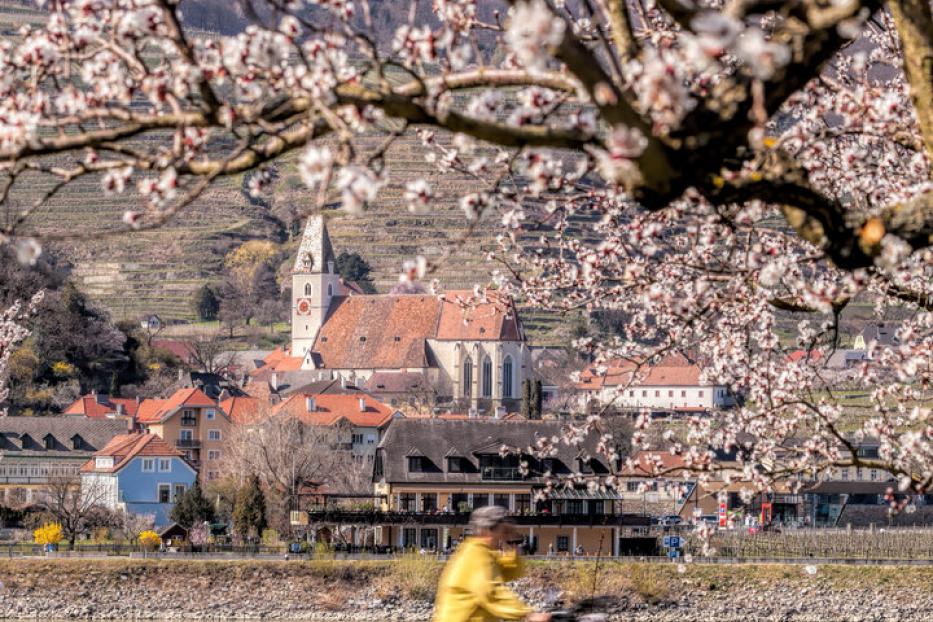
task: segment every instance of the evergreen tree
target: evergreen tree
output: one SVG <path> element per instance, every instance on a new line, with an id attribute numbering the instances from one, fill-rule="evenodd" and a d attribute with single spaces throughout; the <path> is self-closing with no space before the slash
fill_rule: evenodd
<path id="1" fill-rule="evenodd" d="M 192 303 L 197 318 L 203 321 L 212 321 L 217 318 L 220 306 L 220 303 L 214 290 L 209 285 L 204 285 L 195 292 Z"/>
<path id="2" fill-rule="evenodd" d="M 345 281 L 354 282 L 362 289 L 364 293 L 371 294 L 376 292 L 372 279 L 370 275 L 371 267 L 366 260 L 361 257 L 358 253 L 350 253 L 344 250 L 336 257 L 335 264 L 337 271 Z"/>
<path id="3" fill-rule="evenodd" d="M 537 419 L 541 419 L 543 410 L 542 381 L 540 380 L 535 380 L 531 390 L 531 406 L 532 418 Z"/>
<path id="4" fill-rule="evenodd" d="M 204 496 L 199 484 L 196 480 L 190 489 L 189 489 L 176 500 L 170 515 L 171 520 L 186 529 L 190 529 L 193 525 L 204 522 L 214 523 L 215 514 L 214 508 L 210 501 Z"/>
<path id="5" fill-rule="evenodd" d="M 532 419 L 532 406 L 531 383 L 530 379 L 525 378 L 522 383 L 521 414 L 525 419 Z"/>
<path id="6" fill-rule="evenodd" d="M 242 487 L 237 492 L 233 513 L 233 525 L 235 533 L 244 538 L 261 535 L 267 524 L 265 516 L 266 512 L 265 498 L 256 475 L 252 475 Z"/>

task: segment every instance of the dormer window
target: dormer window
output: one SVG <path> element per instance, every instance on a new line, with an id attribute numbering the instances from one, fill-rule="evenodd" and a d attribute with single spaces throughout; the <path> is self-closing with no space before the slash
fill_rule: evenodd
<path id="1" fill-rule="evenodd" d="M 428 471 L 430 463 L 430 460 L 424 456 L 408 456 L 408 473 L 423 473 Z"/>
<path id="2" fill-rule="evenodd" d="M 462 473 L 466 471 L 466 464 L 464 458 L 457 456 L 448 457 L 447 471 L 450 473 Z"/>
<path id="3" fill-rule="evenodd" d="M 364 336 L 360 336 L 359 340 L 361 343 L 366 342 L 366 337 Z"/>
<path id="4" fill-rule="evenodd" d="M 76 434 L 70 439 L 72 442 L 72 447 L 74 450 L 78 450 L 82 449 L 84 445 L 83 440 L 81 436 Z"/>
<path id="5" fill-rule="evenodd" d="M 44 444 L 46 450 L 51 450 L 55 448 L 55 437 L 50 433 L 43 438 Z"/>

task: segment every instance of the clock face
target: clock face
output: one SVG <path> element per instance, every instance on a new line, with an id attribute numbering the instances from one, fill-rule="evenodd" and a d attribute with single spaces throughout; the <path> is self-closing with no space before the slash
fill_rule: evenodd
<path id="1" fill-rule="evenodd" d="M 310 314 L 311 310 L 311 300 L 304 298 L 298 300 L 297 305 L 297 313 L 300 315 L 306 315 Z"/>

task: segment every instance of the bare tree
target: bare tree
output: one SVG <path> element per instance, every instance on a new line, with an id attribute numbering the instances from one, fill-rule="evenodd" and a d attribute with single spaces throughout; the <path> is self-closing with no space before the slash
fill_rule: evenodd
<path id="1" fill-rule="evenodd" d="M 269 493 L 270 508 L 277 505 L 278 520 L 269 521 L 283 526 L 287 521 L 287 512 L 302 507 L 304 499 L 327 490 L 359 490 L 365 475 L 366 465 L 354 461 L 349 451 L 341 447 L 339 430 L 330 426 L 308 425 L 287 414 L 278 414 L 262 419 L 260 424 L 235 428 L 229 436 L 228 449 L 225 454 L 229 470 L 243 478 L 254 473 Z"/>
<path id="2" fill-rule="evenodd" d="M 107 495 L 107 488 L 100 483 L 89 481 L 82 482 L 79 477 L 60 476 L 51 478 L 47 488 L 44 492 L 40 507 L 50 518 L 61 525 L 64 537 L 68 540 L 69 548 L 73 550 L 78 535 L 98 526 L 112 526 L 112 513 L 103 503 Z"/>
<path id="3" fill-rule="evenodd" d="M 230 350 L 229 341 L 218 331 L 198 333 L 183 340 L 188 352 L 189 360 L 185 363 L 196 371 L 224 376 L 230 373 L 231 368 L 236 361 L 236 352 Z"/>

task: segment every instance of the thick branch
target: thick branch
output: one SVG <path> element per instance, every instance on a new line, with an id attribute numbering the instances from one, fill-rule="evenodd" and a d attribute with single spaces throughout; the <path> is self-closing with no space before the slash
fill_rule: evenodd
<path id="1" fill-rule="evenodd" d="M 929 0 L 893 0 L 888 3 L 902 46 L 903 67 L 910 85 L 910 93 L 914 106 L 927 155 L 933 161 L 933 14 Z"/>

